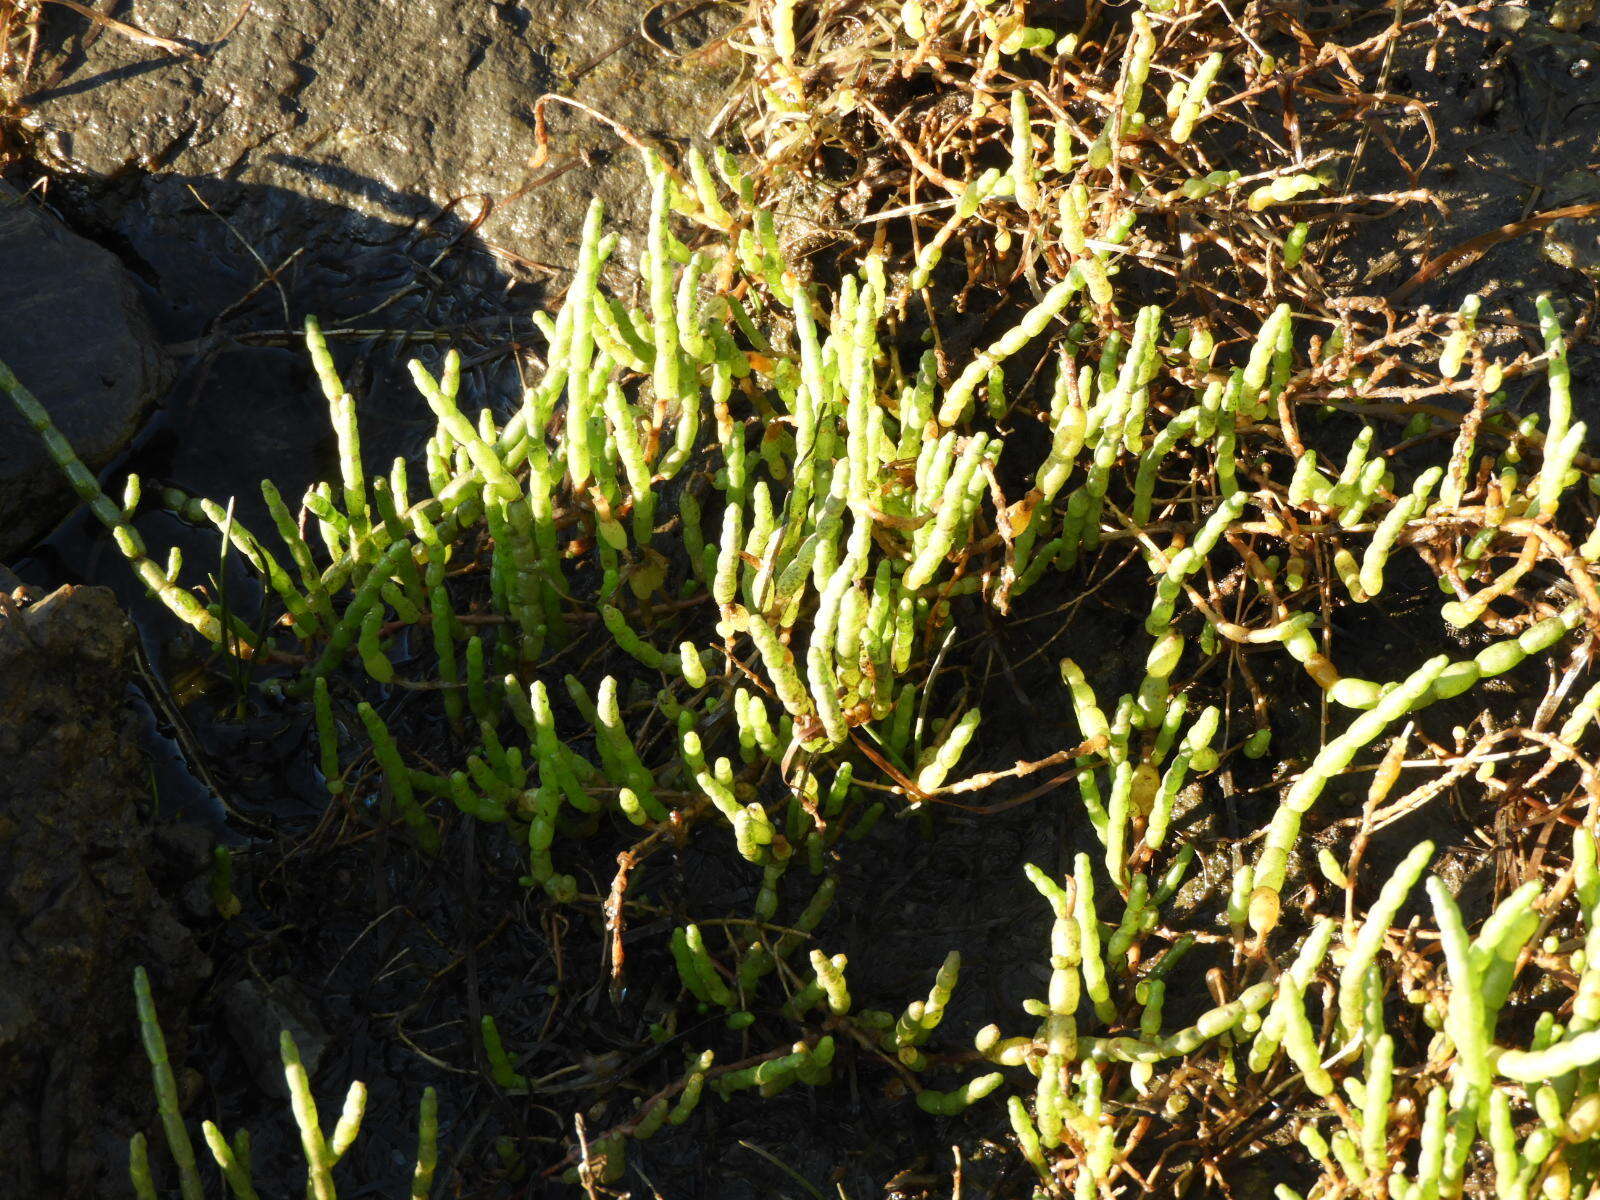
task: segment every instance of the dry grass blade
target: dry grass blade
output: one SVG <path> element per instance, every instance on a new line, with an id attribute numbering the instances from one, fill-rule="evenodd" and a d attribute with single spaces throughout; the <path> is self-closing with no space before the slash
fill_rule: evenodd
<path id="1" fill-rule="evenodd" d="M 98 10 L 72 0 L 42 0 L 46 3 L 58 5 L 86 18 L 101 27 L 139 44 L 162 50 L 176 56 L 194 58 L 202 56 L 202 48 L 195 44 L 153 34 L 136 26 L 112 17 Z M 246 7 L 235 20 L 234 27 L 243 16 Z"/>
<path id="2" fill-rule="evenodd" d="M 1524 220 L 1507 224 L 1495 230 L 1471 238 L 1428 261 L 1410 278 L 1386 297 L 1390 304 L 1401 304 L 1426 284 L 1450 272 L 1470 266 L 1498 245 L 1537 231 L 1556 221 L 1567 219 L 1582 219 L 1600 213 L 1600 202 L 1564 206 L 1536 214 Z"/>

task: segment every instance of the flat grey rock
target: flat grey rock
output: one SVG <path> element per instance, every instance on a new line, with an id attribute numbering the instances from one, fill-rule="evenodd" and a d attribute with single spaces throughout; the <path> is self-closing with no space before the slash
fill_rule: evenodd
<path id="1" fill-rule="evenodd" d="M 54 165 L 80 175 L 112 180 L 136 170 L 224 178 L 236 183 L 281 188 L 371 219 L 428 217 L 455 197 L 486 196 L 502 201 L 545 172 L 528 168 L 537 149 L 532 114 L 539 95 L 552 89 L 588 102 L 650 142 L 701 137 L 725 97 L 705 59 L 670 59 L 640 32 L 640 0 L 503 0 L 468 4 L 432 0 L 258 0 L 230 36 L 195 58 L 183 58 L 128 38 L 104 34 L 81 52 L 70 16 L 55 20 L 61 76 L 30 100 L 31 121 Z M 554 161 L 581 160 L 560 179 L 496 208 L 483 233 L 524 256 L 566 267 L 590 196 L 602 195 L 624 224 L 646 211 L 639 173 L 619 138 L 595 120 L 558 103 L 548 107 Z M 118 15 L 152 33 L 205 45 L 229 27 L 239 10 L 238 0 L 137 0 Z M 705 34 L 692 20 L 653 34 L 655 40 L 689 49 Z"/>
<path id="2" fill-rule="evenodd" d="M 128 444 L 168 380 L 167 367 L 132 279 L 111 253 L 73 233 L 33 200 L 0 183 L 0 339 L 0 359 L 45 406 L 91 470 L 103 466 Z M 52 528 L 74 504 L 76 499 L 44 446 L 8 401 L 0 400 L 0 558 L 12 556 Z"/>

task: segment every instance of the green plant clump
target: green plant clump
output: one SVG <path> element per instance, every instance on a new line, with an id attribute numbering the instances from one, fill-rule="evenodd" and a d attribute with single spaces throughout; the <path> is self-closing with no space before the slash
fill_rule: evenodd
<path id="1" fill-rule="evenodd" d="M 601 903 L 578 884 L 589 836 L 636 829 L 635 858 L 687 837 L 738 856 L 756 895 L 744 925 L 686 921 L 668 937 L 682 1011 L 785 1034 L 756 1056 L 730 1064 L 691 1044 L 678 1075 L 570 1160 L 584 1182 L 621 1179 L 628 1144 L 685 1122 L 704 1098 L 826 1084 L 840 1055 L 862 1053 L 902 1075 L 924 1112 L 946 1118 L 997 1095 L 1043 1195 L 1135 1195 L 1147 1111 L 1175 1121 L 1197 1094 L 1277 1098 L 1320 1179 L 1310 1196 L 1458 1196 L 1479 1153 L 1500 1196 L 1584 1196 L 1599 1182 L 1600 900 L 1592 814 L 1574 834 L 1573 871 L 1549 887 L 1530 879 L 1471 933 L 1446 887 L 1427 880 L 1438 955 L 1391 929 L 1434 854 L 1421 844 L 1396 868 L 1363 918 L 1297 920 L 1283 900 L 1320 874 L 1349 895 L 1361 859 L 1309 854 L 1304 824 L 1368 749 L 1391 738 L 1359 819 L 1364 837 L 1438 793 L 1438 780 L 1389 802 L 1421 714 L 1534 661 L 1568 655 L 1600 615 L 1581 479 L 1591 478 L 1555 304 L 1537 301 L 1543 352 L 1513 365 L 1544 376 L 1546 412 L 1513 428 L 1470 301 L 1439 337 L 1365 344 L 1353 322 L 1309 339 L 1292 303 L 1276 304 L 1250 336 L 1223 343 L 1205 322 L 1131 300 L 1121 286 L 1138 219 L 1108 202 L 1121 148 L 1161 119 L 1179 148 L 1194 134 L 1223 64 L 1207 57 L 1148 121 L 1140 102 L 1164 8 L 1136 12 L 1128 58 L 1103 130 L 1036 129 L 1023 92 L 1014 92 L 1010 168 L 971 181 L 939 235 L 906 263 L 870 252 L 828 290 L 796 276 L 752 183 L 731 155 L 690 156 L 682 173 L 647 156 L 653 202 L 636 295 L 608 293 L 600 280 L 621 246 L 594 203 L 565 303 L 542 322 L 545 368 L 506 411 L 463 412 L 459 356 L 410 370 L 437 423 L 422 459 L 373 476 L 363 462 L 355 402 L 314 319 L 305 340 L 332 414 L 342 473 L 290 505 L 263 483 L 274 531 L 247 531 L 222 505 L 167 490 L 159 502 L 216 529 L 265 582 L 270 620 L 253 625 L 152 559 L 132 523 L 140 488 L 113 503 L 3 364 L 0 382 L 153 593 L 201 636 L 311 704 L 330 795 L 378 775 L 388 805 L 424 855 L 462 818 L 499 825 L 527 852 L 526 884 L 559 905 Z M 1025 1001 L 1029 1030 L 979 1029 L 972 1052 L 941 1036 L 963 962 L 947 956 L 924 999 L 864 997 L 826 940 L 837 862 L 878 823 L 1052 768 L 1065 768 L 1095 839 L 1062 872 L 1026 866 L 1051 915 L 1046 995 Z M 975 688 L 935 688 L 959 604 L 1004 616 L 1036 594 L 1081 587 L 1084 566 L 1107 543 L 1138 555 L 1122 600 L 1144 615 L 1144 677 L 1124 695 L 1102 696 L 1071 652 L 1058 665 L 1078 739 L 1045 761 L 976 772 L 984 721 Z M 957 365 L 906 348 L 908 300 L 931 281 L 953 231 L 996 203 L 1032 213 L 1067 265 L 1005 332 Z M 1270 661 L 1325 702 L 1327 737 L 1285 777 L 1275 806 L 1224 882 L 1226 931 L 1174 928 L 1169 915 L 1198 858 L 1183 823 L 1218 795 L 1222 765 L 1263 754 L 1274 731 L 1256 678 Z M 1422 657 L 1380 680 L 1342 674 L 1329 612 L 1380 598 L 1406 555 L 1450 592 L 1441 621 L 1484 633 L 1479 650 Z M 1407 355 L 1469 402 L 1438 463 L 1388 453 L 1374 363 Z M 326 1140 L 289 1041 L 284 1052 L 314 1195 L 324 1197 L 361 1114 L 357 1090 Z M 1232 966 L 1212 973 L 1214 1003 L 1174 1029 L 1165 990 L 1203 936 L 1231 947 Z M 141 1007 L 165 1126 L 187 1197 L 200 1186 L 141 975 Z M 1548 712 L 1526 738 L 1569 766 L 1600 702 L 1600 685 Z M 390 702 L 397 686 L 423 691 L 455 745 L 450 762 L 415 754 Z M 1520 971 L 1537 959 L 1557 994 L 1516 1046 L 1496 1025 Z M 1334 458 L 1304 444 L 1297 413 L 1353 413 L 1354 435 Z M 1237 197 L 1258 215 L 1323 186 L 1318 176 L 1287 172 Z M 227 1144 L 208 1123 L 205 1139 L 235 1196 L 251 1197 L 247 1140 Z M 498 1086 L 529 1090 L 490 1015 L 480 1032 Z M 1219 697 L 1217 680 L 1238 668 L 1255 695 L 1245 714 Z M 1191 199 L 1236 188 L 1229 174 L 1197 174 L 1172 192 Z M 426 1195 L 437 1124 L 425 1101 L 417 1189 Z M 1285 217 L 1284 267 L 1306 253 L 1306 223 Z M 1421 1043 L 1390 1031 L 1408 1005 L 1434 1034 Z M 154 1195 L 142 1137 L 132 1153 L 139 1194 Z M 781 27 L 771 43 L 775 76 L 796 51 Z M 1021 32 L 1004 53 L 1022 57 L 1054 42 Z M 1483 769 L 1493 730 L 1460 759 Z"/>

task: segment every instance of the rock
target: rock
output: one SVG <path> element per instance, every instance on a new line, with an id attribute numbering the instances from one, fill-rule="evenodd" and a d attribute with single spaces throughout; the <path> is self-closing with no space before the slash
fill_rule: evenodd
<path id="1" fill-rule="evenodd" d="M 614 229 L 641 230 L 649 199 L 637 155 L 601 122 L 560 103 L 548 104 L 550 162 L 535 170 L 534 105 L 551 89 L 583 100 L 652 144 L 702 137 L 723 104 L 728 72 L 669 57 L 640 34 L 641 0 L 500 0 L 472 4 L 379 0 L 258 0 L 228 38 L 196 58 L 179 57 L 107 31 L 89 41 L 87 21 L 51 7 L 38 78 L 60 77 L 28 99 L 35 146 L 79 227 L 118 246 L 160 295 L 155 318 L 166 342 L 191 348 L 172 418 L 173 459 L 163 472 L 202 495 L 238 495 L 246 524 L 255 483 L 269 472 L 291 493 L 327 472 L 329 433 L 325 409 L 295 334 L 307 313 L 320 315 L 365 421 L 363 444 L 374 464 L 417 449 L 414 418 L 426 416 L 404 365 L 413 354 L 431 359 L 453 343 L 475 367 L 465 380 L 466 396 L 519 395 L 512 342 L 540 345 L 527 316 L 542 293 L 563 287 L 591 195 L 605 199 Z M 207 43 L 234 22 L 239 0 L 142 0 L 118 15 L 153 34 Z M 649 32 L 678 54 L 708 38 L 704 12 Z M 636 238 L 613 261 L 631 265 L 641 244 Z M 384 334 L 349 337 L 344 324 Z"/>
<path id="2" fill-rule="evenodd" d="M 0 314 L 0 358 L 42 403 L 91 469 L 101 468 L 130 443 L 140 423 L 169 380 L 168 369 L 131 278 L 112 254 L 73 233 L 35 202 L 0 183 Z M 54 526 L 77 501 L 59 469 L 8 401 L 0 400 L 0 559 L 16 554 Z"/>
<path id="3" fill-rule="evenodd" d="M 125 1195 L 126 1138 L 154 1115 L 148 1068 L 139 1045 L 132 991 L 132 969 L 143 964 L 149 971 L 175 1063 L 182 1063 L 185 1006 L 210 968 L 189 932 L 177 922 L 146 871 L 152 850 L 135 808 L 148 787 L 135 716 L 125 702 L 132 629 L 104 589 L 65 587 L 21 611 L 20 619 L 0 618 L 0 910 L 0 1138 L 9 1149 L 0 1158 L 0 1195 L 21 1199 Z"/>
<path id="4" fill-rule="evenodd" d="M 225 178 L 238 184 L 283 189 L 369 219 L 430 219 L 453 198 L 487 196 L 506 202 L 485 223 L 484 234 L 518 252 L 567 268 L 590 195 L 601 194 L 624 219 L 646 212 L 648 200 L 631 151 L 614 170 L 610 161 L 625 147 L 609 129 L 563 105 L 549 105 L 552 167 L 571 162 L 575 169 L 517 201 L 509 195 L 541 174 L 528 166 L 537 149 L 532 112 L 541 93 L 554 90 L 585 100 L 648 141 L 702 136 L 724 97 L 704 68 L 667 58 L 641 35 L 639 0 L 507 0 L 478 4 L 415 3 L 410 0 L 258 0 L 226 41 L 196 58 L 177 58 L 131 39 L 100 35 L 80 58 L 72 54 L 85 23 L 64 13 L 50 21 L 67 72 L 48 90 L 30 98 L 30 122 L 50 147 L 55 166 L 83 176 L 114 180 L 132 171 Z M 205 43 L 233 22 L 238 0 L 142 0 L 129 16 L 148 32 Z M 274 265 L 296 243 L 272 244 L 271 229 L 245 227 L 240 232 Z M 691 48 L 705 27 L 688 20 L 653 34 L 659 42 Z M 189 214 L 223 241 L 233 237 L 215 218 Z"/>
<path id="5" fill-rule="evenodd" d="M 289 1098 L 280 1051 L 280 1033 L 287 1030 L 293 1038 L 307 1073 L 314 1078 L 330 1040 L 307 997 L 291 977 L 285 976 L 264 984 L 249 978 L 238 980 L 222 996 L 228 1031 L 241 1051 L 262 1094 Z"/>

